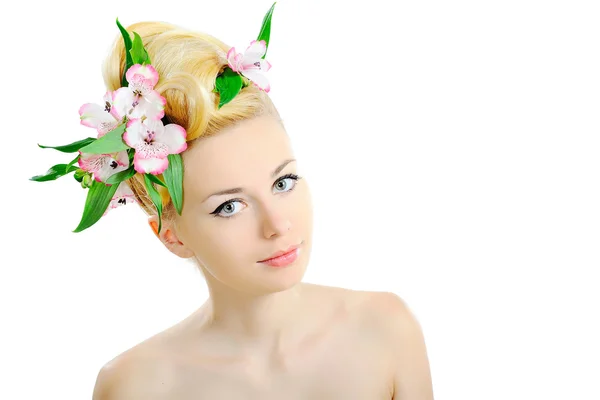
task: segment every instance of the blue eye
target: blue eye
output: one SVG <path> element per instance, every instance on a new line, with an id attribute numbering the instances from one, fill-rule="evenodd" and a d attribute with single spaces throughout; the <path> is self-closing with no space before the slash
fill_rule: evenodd
<path id="1" fill-rule="evenodd" d="M 237 203 L 244 203 L 243 199 L 235 198 L 228 201 L 219 205 L 213 212 L 209 213 L 215 216 L 213 217 L 230 218 L 236 215 L 241 208 L 233 206 Z M 282 190 L 278 193 L 283 193 L 292 191 L 295 187 L 298 180 L 303 178 L 295 174 L 286 174 L 278 179 L 273 186 Z"/>

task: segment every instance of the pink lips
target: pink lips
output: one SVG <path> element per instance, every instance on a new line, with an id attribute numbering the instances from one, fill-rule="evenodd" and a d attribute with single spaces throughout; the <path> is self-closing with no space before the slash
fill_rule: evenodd
<path id="1" fill-rule="evenodd" d="M 276 267 L 280 267 L 288 265 L 294 262 L 298 258 L 300 249 L 299 250 L 299 246 L 293 246 L 284 253 L 280 252 L 275 253 L 276 256 L 265 260 L 259 261 L 261 263 Z"/>

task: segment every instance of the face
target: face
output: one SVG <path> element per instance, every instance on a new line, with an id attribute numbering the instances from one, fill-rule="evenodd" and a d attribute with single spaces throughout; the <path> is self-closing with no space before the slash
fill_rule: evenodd
<path id="1" fill-rule="evenodd" d="M 223 285 L 243 292 L 257 294 L 285 290 L 300 282 L 304 274 L 310 256 L 313 217 L 311 197 L 306 180 L 299 172 L 299 166 L 292 151 L 287 134 L 279 122 L 271 117 L 267 116 L 244 121 L 237 125 L 214 136 L 201 139 L 183 154 L 184 162 L 184 205 L 181 216 L 176 217 L 174 230 L 177 239 L 188 252 L 196 257 L 205 275 L 209 285 Z M 287 266 L 274 267 L 258 261 L 270 258 L 276 251 L 285 250 L 294 245 L 300 245 L 297 259 Z M 218 193 L 239 187 L 236 193 Z"/>

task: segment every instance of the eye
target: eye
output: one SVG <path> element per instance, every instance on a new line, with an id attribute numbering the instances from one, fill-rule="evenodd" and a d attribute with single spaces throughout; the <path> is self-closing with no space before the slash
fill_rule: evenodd
<path id="1" fill-rule="evenodd" d="M 226 202 L 217 207 L 217 209 L 211 213 L 216 217 L 229 218 L 234 215 L 241 210 L 241 207 L 234 207 L 235 204 L 243 203 L 242 199 L 236 198 L 238 199 L 233 199 Z"/>
<path id="2" fill-rule="evenodd" d="M 293 174 L 288 174 L 281 177 L 275 182 L 274 187 L 280 189 L 285 192 L 293 190 L 298 180 L 302 178 L 297 175 Z"/>
<path id="3" fill-rule="evenodd" d="M 223 203 L 210 213 L 216 217 L 226 218 L 230 218 L 238 214 L 242 207 L 236 207 L 233 205 L 240 203 L 244 203 L 243 199 L 236 198 Z M 278 189 L 281 189 L 280 193 L 283 192 L 283 193 L 292 191 L 295 187 L 297 182 L 301 177 L 295 174 L 288 174 L 281 177 L 275 182 L 273 186 Z"/>

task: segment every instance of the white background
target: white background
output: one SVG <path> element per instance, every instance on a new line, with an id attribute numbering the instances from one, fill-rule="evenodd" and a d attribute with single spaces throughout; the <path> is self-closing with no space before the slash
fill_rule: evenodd
<path id="1" fill-rule="evenodd" d="M 600 263 L 600 156 L 599 152 L 600 62 L 600 16 L 593 1 L 483 1 L 351 2 L 281 0 L 275 8 L 269 49 L 271 93 L 283 116 L 306 179 L 310 182 L 315 208 L 314 247 L 305 281 L 350 288 L 396 292 L 408 303 L 422 325 L 428 348 L 436 399 L 600 399 L 600 346 L 598 270 Z M 213 34 L 236 48 L 244 48 L 257 34 L 270 1 L 157 1 L 129 2 L 106 0 L 94 3 L 16 2 L 1 15 L 2 203 L 0 300 L 3 324 L 0 345 L 1 399 L 90 399 L 97 372 L 107 360 L 187 316 L 207 298 L 206 286 L 193 265 L 170 254 L 152 235 L 138 206 L 121 207 L 84 233 L 73 234 L 83 209 L 86 194 L 70 176 L 48 184 L 27 181 L 56 163 L 71 161 L 71 155 L 38 148 L 36 144 L 60 145 L 92 135 L 93 131 L 79 124 L 78 108 L 85 102 L 100 102 L 105 91 L 99 66 L 118 32 L 115 17 L 126 26 L 142 20 L 162 20 Z"/>

